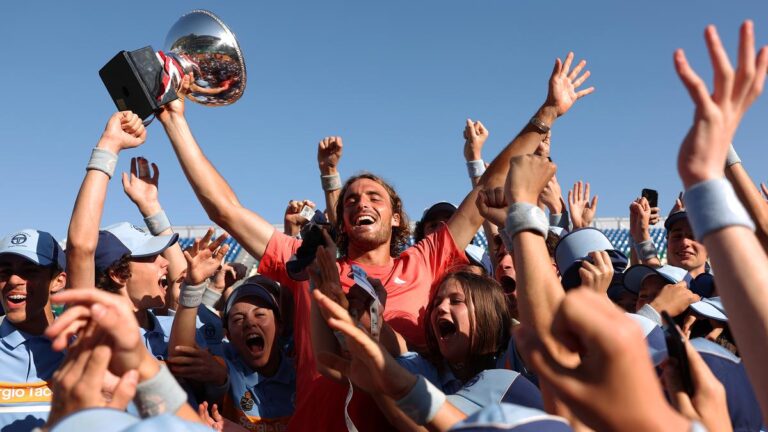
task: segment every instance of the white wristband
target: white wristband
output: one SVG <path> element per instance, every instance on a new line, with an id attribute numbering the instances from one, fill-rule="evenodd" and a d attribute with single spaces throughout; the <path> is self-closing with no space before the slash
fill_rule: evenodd
<path id="1" fill-rule="evenodd" d="M 104 172 L 111 180 L 118 160 L 118 155 L 108 150 L 99 148 L 93 148 L 90 159 L 86 168 L 86 170 L 96 170 Z"/>
<path id="2" fill-rule="evenodd" d="M 141 417 L 145 418 L 178 411 L 187 400 L 187 395 L 165 365 L 161 363 L 159 372 L 153 377 L 137 385 L 134 401 Z"/>
<path id="3" fill-rule="evenodd" d="M 476 178 L 482 176 L 486 169 L 485 162 L 481 159 L 469 161 L 466 162 L 468 173 L 470 178 Z"/>
<path id="4" fill-rule="evenodd" d="M 180 289 L 179 301 L 179 305 L 189 308 L 197 308 L 202 302 L 204 292 L 208 284 L 206 280 L 202 283 L 197 285 L 189 285 L 185 282 L 182 282 Z"/>
<path id="5" fill-rule="evenodd" d="M 685 193 L 683 199 L 686 209 L 689 222 L 695 237 L 698 241 L 702 241 L 709 233 L 726 227 L 738 225 L 746 227 L 754 231 L 755 225 L 742 204 L 738 199 L 732 186 L 725 178 L 705 180 L 692 186 Z"/>
<path id="6" fill-rule="evenodd" d="M 144 218 L 145 223 L 151 234 L 155 236 L 160 235 L 162 232 L 171 227 L 170 222 L 165 212 L 161 209 L 158 213 L 152 215 Z"/>
<path id="7" fill-rule="evenodd" d="M 638 258 L 642 261 L 651 260 L 649 259 L 657 258 L 657 251 L 653 241 L 649 239 L 638 243 L 634 243 L 634 248 L 637 254 Z"/>
<path id="8" fill-rule="evenodd" d="M 321 175 L 321 184 L 324 191 L 330 191 L 337 190 L 342 188 L 342 184 L 340 179 L 340 175 L 338 174 L 326 175 Z"/>
<path id="9" fill-rule="evenodd" d="M 735 164 L 740 163 L 741 163 L 741 160 L 735 150 L 732 144 L 731 143 L 727 156 L 726 163 L 726 167 L 729 167 Z"/>
<path id="10" fill-rule="evenodd" d="M 505 225 L 504 230 L 511 240 L 515 235 L 521 231 L 532 231 L 546 238 L 549 230 L 549 222 L 547 217 L 543 211 L 538 206 L 528 203 L 521 202 L 510 205 L 508 209 L 508 214 Z"/>
<path id="11" fill-rule="evenodd" d="M 206 286 L 202 296 L 202 303 L 211 309 L 214 309 L 221 298 L 222 297 L 222 293 L 211 288 Z"/>

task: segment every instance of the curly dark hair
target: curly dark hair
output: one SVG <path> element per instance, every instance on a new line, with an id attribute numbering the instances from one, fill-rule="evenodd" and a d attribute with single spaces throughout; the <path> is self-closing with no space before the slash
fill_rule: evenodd
<path id="1" fill-rule="evenodd" d="M 389 196 L 393 214 L 399 215 L 400 221 L 399 226 L 393 226 L 391 235 L 390 246 L 390 256 L 394 257 L 398 256 L 407 245 L 410 235 L 410 224 L 401 199 L 392 186 L 380 177 L 368 172 L 364 172 L 348 179 L 341 190 L 335 209 L 336 217 L 337 246 L 339 251 L 342 256 L 346 256 L 348 252 L 349 238 L 343 229 L 344 223 L 344 197 L 349 187 L 356 181 L 362 179 L 366 179 L 371 180 L 379 184 L 385 189 Z"/>
<path id="2" fill-rule="evenodd" d="M 463 270 L 459 266 L 458 271 L 453 270 L 444 276 L 433 292 L 430 302 L 427 307 L 425 317 L 425 329 L 429 360 L 439 368 L 443 366 L 442 356 L 439 349 L 438 342 L 430 321 L 432 312 L 435 308 L 434 300 L 440 288 L 449 281 L 454 280 L 459 284 L 464 292 L 467 309 L 475 311 L 470 316 L 470 351 L 466 367 L 472 377 L 484 370 L 495 367 L 496 359 L 507 348 L 511 334 L 511 317 L 507 303 L 507 299 L 499 283 L 494 279 Z"/>
<path id="3" fill-rule="evenodd" d="M 112 279 L 111 274 L 121 279 L 127 279 L 131 277 L 130 264 L 131 259 L 130 254 L 125 254 L 121 259 L 111 264 L 108 268 L 103 271 L 96 271 L 95 284 L 97 288 L 113 293 L 117 293 L 121 287 Z"/>

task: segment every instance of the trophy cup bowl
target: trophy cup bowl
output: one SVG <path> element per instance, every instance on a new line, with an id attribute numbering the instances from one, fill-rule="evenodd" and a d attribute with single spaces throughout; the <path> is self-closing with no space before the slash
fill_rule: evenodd
<path id="1" fill-rule="evenodd" d="M 186 73 L 192 72 L 194 80 L 187 97 L 192 101 L 205 105 L 218 106 L 231 104 L 242 96 L 246 83 L 246 70 L 239 44 L 230 29 L 212 12 L 205 10 L 193 10 L 180 18 L 170 29 L 164 43 L 165 52 L 175 57 Z"/>
<path id="2" fill-rule="evenodd" d="M 243 94 L 246 83 L 246 70 L 239 44 L 230 29 L 212 12 L 204 10 L 194 10 L 182 16 L 171 28 L 164 43 L 164 51 L 156 52 L 149 46 L 132 51 L 121 51 L 98 72 L 116 106 L 120 111 L 131 110 L 145 120 L 161 109 L 163 105 L 175 100 L 184 75 L 191 73 L 193 80 L 187 97 L 194 102 L 210 106 L 228 105 L 238 100 Z"/>

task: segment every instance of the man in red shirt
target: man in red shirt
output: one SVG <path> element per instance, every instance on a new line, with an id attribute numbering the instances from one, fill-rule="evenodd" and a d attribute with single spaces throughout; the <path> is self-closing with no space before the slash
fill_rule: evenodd
<path id="1" fill-rule="evenodd" d="M 416 246 L 396 255 L 408 234 L 408 222 L 400 198 L 391 187 L 377 176 L 366 174 L 349 179 L 341 190 L 335 214 L 340 231 L 339 248 L 343 256 L 338 263 L 343 287 L 346 292 L 354 284 L 349 276 L 351 263 L 359 265 L 372 277 L 380 279 L 387 291 L 387 308 L 383 316 L 393 329 L 401 333 L 409 344 L 416 348 L 424 345 L 423 319 L 432 286 L 453 264 L 466 262 L 463 252 L 484 220 L 475 205 L 479 190 L 501 186 L 505 180 L 511 157 L 534 152 L 556 119 L 568 111 L 575 101 L 594 89 L 576 91 L 590 73 L 579 74 L 587 62 L 581 61 L 571 70 L 573 54 L 569 53 L 564 63 L 557 59 L 549 84 L 547 99 L 513 141 L 509 143 L 487 168 L 476 187 L 470 192 L 447 223 Z M 185 118 L 183 98 L 166 105 L 158 116 L 171 142 L 186 176 L 209 217 L 228 232 L 252 255 L 260 261 L 259 271 L 292 291 L 295 301 L 294 337 L 297 355 L 297 377 L 296 410 L 289 426 L 293 430 L 345 430 L 344 401 L 346 388 L 322 377 L 317 370 L 311 344 L 309 320 L 311 302 L 307 283 L 298 283 L 288 278 L 284 266 L 301 242 L 281 233 L 259 215 L 243 207 L 230 187 L 205 156 L 193 137 Z M 359 390 L 350 404 L 350 416 L 359 430 L 375 430 L 387 426 L 377 418 Z M 355 416 L 360 404 L 368 409 Z M 190 76 L 184 78 L 184 86 L 189 87 Z"/>

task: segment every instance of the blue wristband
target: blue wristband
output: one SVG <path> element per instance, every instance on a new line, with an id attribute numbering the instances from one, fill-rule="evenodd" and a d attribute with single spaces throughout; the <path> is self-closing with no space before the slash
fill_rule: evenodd
<path id="1" fill-rule="evenodd" d="M 418 375 L 417 382 L 405 397 L 396 401 L 398 408 L 416 423 L 422 425 L 429 423 L 435 416 L 446 400 L 446 395 L 422 376 Z"/>
<path id="2" fill-rule="evenodd" d="M 692 186 L 685 193 L 683 199 L 686 209 L 690 225 L 697 240 L 701 241 L 711 232 L 731 226 L 744 226 L 754 231 L 755 226 L 744 207 L 738 199 L 731 184 L 724 178 L 705 180 Z"/>

